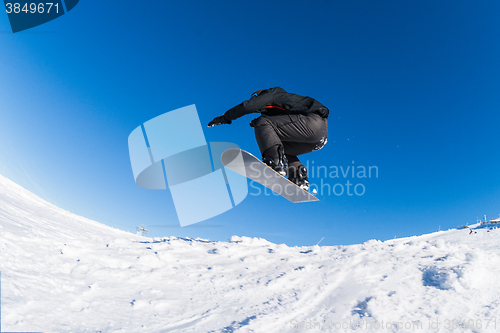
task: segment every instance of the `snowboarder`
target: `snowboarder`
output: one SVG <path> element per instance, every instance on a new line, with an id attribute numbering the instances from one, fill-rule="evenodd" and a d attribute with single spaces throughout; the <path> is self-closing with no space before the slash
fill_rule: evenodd
<path id="1" fill-rule="evenodd" d="M 232 108 L 220 116 L 213 119 L 208 125 L 210 127 L 223 124 L 230 124 L 233 120 L 250 113 L 261 113 L 262 115 L 250 122 L 250 126 L 254 127 L 256 140 L 263 158 L 263 162 L 302 188 L 308 191 L 309 185 L 306 168 L 300 161 L 297 156 L 321 149 L 327 142 L 328 132 L 327 128 L 328 108 L 311 97 L 306 97 L 290 93 L 279 87 L 275 87 L 256 91 L 251 98 Z"/>

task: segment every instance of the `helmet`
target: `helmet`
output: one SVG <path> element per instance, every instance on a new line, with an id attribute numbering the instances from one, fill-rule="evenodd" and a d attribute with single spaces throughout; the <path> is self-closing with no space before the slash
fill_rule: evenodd
<path id="1" fill-rule="evenodd" d="M 252 93 L 251 97 L 256 96 L 258 96 L 265 90 L 267 89 L 261 89 L 256 91 L 253 93 Z"/>

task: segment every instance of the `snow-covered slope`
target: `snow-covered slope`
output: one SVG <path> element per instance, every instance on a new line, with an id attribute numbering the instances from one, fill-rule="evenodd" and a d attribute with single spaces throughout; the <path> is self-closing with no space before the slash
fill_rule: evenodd
<path id="1" fill-rule="evenodd" d="M 500 330 L 500 266 L 499 245 L 500 231 L 494 224 L 474 226 L 470 229 L 452 230 L 421 236 L 383 242 L 372 240 L 360 245 L 325 247 L 291 247 L 271 243 L 263 239 L 234 237 L 228 242 L 213 242 L 180 238 L 153 239 L 126 233 L 74 215 L 44 201 L 0 176 L 0 226 L 1 330 L 13 332 L 28 331 L 53 332 L 317 332 L 323 331 L 404 332 L 494 332 Z"/>

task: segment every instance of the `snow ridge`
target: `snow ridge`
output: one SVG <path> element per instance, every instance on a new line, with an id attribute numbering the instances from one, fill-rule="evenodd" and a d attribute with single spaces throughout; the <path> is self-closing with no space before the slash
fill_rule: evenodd
<path id="1" fill-rule="evenodd" d="M 227 243 L 173 237 L 154 239 L 130 234 L 72 214 L 46 202 L 8 180 L 0 176 L 0 256 L 2 316 L 1 329 L 5 331 L 76 332 L 313 332 L 317 331 L 412 332 L 416 331 L 449 332 L 494 332 L 500 329 L 500 289 L 497 279 L 500 273 L 499 239 L 500 231 L 495 224 L 478 224 L 467 229 L 453 230 L 383 242 L 371 240 L 359 245 L 294 247 L 269 242 L 265 239 L 233 236 Z"/>

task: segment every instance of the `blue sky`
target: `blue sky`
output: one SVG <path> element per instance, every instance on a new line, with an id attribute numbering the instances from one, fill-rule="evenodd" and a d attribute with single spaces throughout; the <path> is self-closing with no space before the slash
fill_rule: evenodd
<path id="1" fill-rule="evenodd" d="M 287 1 L 274 1 L 154 2 L 143 4 L 125 0 L 118 5 L 82 0 L 71 12 L 41 26 L 12 35 L 6 14 L 0 17 L 0 172 L 60 207 L 120 229 L 134 231 L 140 223 L 150 230 L 149 236 L 198 237 L 224 241 L 233 235 L 258 237 L 290 245 L 313 245 L 323 238 L 321 245 L 352 244 L 375 238 L 383 240 L 426 233 L 470 223 L 485 214 L 493 218 L 499 216 L 500 180 L 498 144 L 500 93 L 500 3 L 496 1 L 467 2 L 463 1 Z M 302 156 L 303 164 L 332 167 L 377 166 L 378 178 L 323 179 L 327 184 L 364 184 L 364 195 L 319 195 L 320 203 L 292 204 L 280 197 L 251 196 L 231 211 L 190 227 L 180 228 L 169 191 L 144 190 L 134 184 L 126 140 L 133 129 L 157 115 L 195 103 L 203 125 L 249 97 L 253 91 L 278 85 L 291 92 L 312 96 L 330 108 L 329 143 L 320 151 Z M 255 154 L 259 152 L 249 123 L 256 115 L 246 115 L 230 125 L 204 129 L 206 141 L 230 141 Z M 311 176 L 311 182 L 319 184 L 321 179 Z"/>

